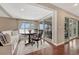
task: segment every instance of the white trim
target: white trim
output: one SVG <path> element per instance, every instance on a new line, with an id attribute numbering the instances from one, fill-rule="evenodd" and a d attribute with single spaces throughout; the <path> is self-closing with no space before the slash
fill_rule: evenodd
<path id="1" fill-rule="evenodd" d="M 56 46 L 58 46 L 57 43 L 53 42 L 52 44 Z"/>
<path id="2" fill-rule="evenodd" d="M 74 39 L 71 39 L 66 41 L 56 44 L 58 43 L 52 43 L 56 46 L 57 46 L 67 43 L 65 42 L 69 42 L 69 41 Z"/>
<path id="3" fill-rule="evenodd" d="M 69 40 L 74 40 L 72 39 L 59 43 L 51 42 L 50 43 L 56 46 L 58 46 L 66 43 L 67 42 L 71 41 Z M 46 40 L 46 41 L 50 42 L 47 40 Z"/>

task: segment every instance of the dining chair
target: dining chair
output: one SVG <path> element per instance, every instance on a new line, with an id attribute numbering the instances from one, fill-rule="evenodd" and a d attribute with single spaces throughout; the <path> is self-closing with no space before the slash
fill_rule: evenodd
<path id="1" fill-rule="evenodd" d="M 42 45 L 42 37 L 43 31 L 40 30 L 38 34 L 36 34 L 32 37 L 32 41 L 36 42 L 37 44 L 37 49 L 39 45 L 39 42 L 40 40 Z"/>

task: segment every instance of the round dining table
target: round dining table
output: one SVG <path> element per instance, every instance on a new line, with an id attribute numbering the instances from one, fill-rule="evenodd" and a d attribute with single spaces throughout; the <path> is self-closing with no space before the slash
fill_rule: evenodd
<path id="1" fill-rule="evenodd" d="M 28 43 L 25 43 L 25 45 L 27 45 L 33 43 L 32 41 L 31 43 L 31 36 L 32 36 L 37 33 L 25 33 L 21 35 L 29 36 L 28 37 Z"/>

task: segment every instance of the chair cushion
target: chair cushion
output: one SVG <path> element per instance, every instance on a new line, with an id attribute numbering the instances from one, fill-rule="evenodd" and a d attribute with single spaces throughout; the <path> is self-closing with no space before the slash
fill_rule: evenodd
<path id="1" fill-rule="evenodd" d="M 38 41 L 41 39 L 39 38 L 34 38 L 31 40 Z"/>

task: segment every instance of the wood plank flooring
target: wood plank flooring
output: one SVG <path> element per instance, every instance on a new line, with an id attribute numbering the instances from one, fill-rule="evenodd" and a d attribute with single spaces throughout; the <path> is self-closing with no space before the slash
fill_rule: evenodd
<path id="1" fill-rule="evenodd" d="M 25 55 L 79 55 L 79 39 L 73 39 L 75 40 L 71 40 L 71 41 L 67 43 L 56 47 L 56 46 L 50 44 L 51 46 L 47 48 L 42 49 L 31 53 Z"/>

